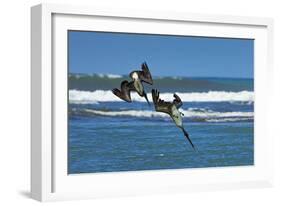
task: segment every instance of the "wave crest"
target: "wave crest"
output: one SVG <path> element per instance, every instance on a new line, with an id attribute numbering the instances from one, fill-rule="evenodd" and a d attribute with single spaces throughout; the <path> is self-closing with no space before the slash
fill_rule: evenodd
<path id="1" fill-rule="evenodd" d="M 232 121 L 230 122 L 239 121 L 249 121 L 253 120 L 254 116 L 254 112 L 219 112 L 210 110 L 202 109 L 199 110 L 195 108 L 191 108 L 187 110 L 180 109 L 180 111 L 184 114 L 183 118 L 189 118 L 196 121 L 215 122 L 227 122 Z M 75 109 L 71 112 L 97 116 L 121 117 L 125 117 L 148 118 L 152 118 L 156 117 L 160 118 L 169 118 L 169 115 L 167 114 L 154 111 L 144 110 L 128 110 L 110 111 L 90 109 L 83 109 L 79 111 Z"/>
<path id="2" fill-rule="evenodd" d="M 208 92 L 195 92 L 185 93 L 177 92 L 183 102 L 254 102 L 254 92 L 252 91 L 229 92 L 225 91 L 210 91 Z M 69 99 L 70 103 L 75 104 L 96 104 L 99 102 L 118 102 L 122 101 L 109 90 L 101 90 L 91 91 L 69 90 Z M 173 101 L 173 93 L 161 93 L 161 99 L 164 99 L 166 101 Z M 133 101 L 141 102 L 145 102 L 146 100 L 137 94 L 133 92 L 131 95 Z M 151 94 L 150 92 L 148 96 L 149 101 L 152 101 Z"/>

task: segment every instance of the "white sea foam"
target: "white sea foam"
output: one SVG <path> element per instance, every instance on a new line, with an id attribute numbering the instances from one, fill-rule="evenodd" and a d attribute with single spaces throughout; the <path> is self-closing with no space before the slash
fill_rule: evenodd
<path id="1" fill-rule="evenodd" d="M 106 111 L 98 110 L 88 109 L 84 109 L 83 111 L 91 114 L 105 116 L 123 116 L 140 117 L 168 117 L 168 115 L 164 113 L 154 112 L 156 111 L 142 110 L 134 110 L 116 111 Z"/>
<path id="2" fill-rule="evenodd" d="M 254 113 L 252 112 L 218 112 L 210 110 L 195 110 L 191 108 L 191 109 L 186 110 L 180 109 L 180 110 L 184 115 L 184 117 L 189 118 L 193 118 L 206 119 L 206 121 L 220 122 L 221 121 L 234 121 L 245 120 L 249 120 L 253 119 Z M 95 115 L 108 116 L 121 116 L 142 117 L 167 117 L 170 115 L 163 113 L 154 111 L 144 110 L 135 110 L 113 111 L 108 111 L 89 109 L 84 109 L 83 111 L 87 113 Z"/>
<path id="3" fill-rule="evenodd" d="M 183 102 L 225 102 L 223 101 L 232 102 L 254 102 L 254 92 L 252 91 L 229 92 L 223 91 L 210 91 L 208 92 L 194 92 L 184 93 L 176 92 Z M 112 93 L 112 91 L 108 90 L 98 90 L 91 92 L 89 91 L 71 90 L 69 92 L 69 97 L 70 103 L 79 104 L 88 104 L 90 103 L 123 101 Z M 173 101 L 173 93 L 161 93 L 160 98 L 166 101 Z M 131 95 L 133 101 L 144 102 L 146 101 L 145 98 L 140 97 L 139 95 L 133 92 Z M 153 101 L 150 93 L 146 96 L 148 96 L 149 101 Z"/>
<path id="4" fill-rule="evenodd" d="M 105 78 L 106 77 L 112 79 L 119 78 L 123 77 L 121 75 L 113 74 L 96 74 L 101 78 Z"/>
<path id="5" fill-rule="evenodd" d="M 253 120 L 253 118 L 222 118 L 218 119 L 206 119 L 206 122 L 233 122 L 242 121 L 246 121 Z"/>

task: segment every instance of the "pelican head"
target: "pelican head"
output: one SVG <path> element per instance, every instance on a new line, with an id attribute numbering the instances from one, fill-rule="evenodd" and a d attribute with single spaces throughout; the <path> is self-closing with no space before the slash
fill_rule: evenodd
<path id="1" fill-rule="evenodd" d="M 133 80 L 138 80 L 139 78 L 139 76 L 137 72 L 132 72 L 131 71 L 130 76 Z"/>

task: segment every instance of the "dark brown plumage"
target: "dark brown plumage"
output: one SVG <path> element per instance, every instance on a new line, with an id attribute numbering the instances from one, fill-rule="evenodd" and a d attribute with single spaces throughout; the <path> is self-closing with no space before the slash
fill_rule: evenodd
<path id="1" fill-rule="evenodd" d="M 128 102 L 132 102 L 131 99 L 131 97 L 130 92 L 132 91 L 136 91 L 134 86 L 133 83 L 134 83 L 133 81 L 129 82 L 126 80 L 125 80 L 121 82 L 121 90 L 120 90 L 116 88 L 113 89 L 112 92 L 121 99 Z"/>

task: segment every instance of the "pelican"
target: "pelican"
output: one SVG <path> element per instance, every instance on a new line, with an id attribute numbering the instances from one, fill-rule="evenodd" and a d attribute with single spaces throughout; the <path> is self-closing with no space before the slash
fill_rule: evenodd
<path id="1" fill-rule="evenodd" d="M 189 142 L 194 150 L 195 150 L 195 147 L 192 142 L 183 126 L 182 118 L 183 114 L 178 110 L 182 105 L 182 102 L 180 98 L 177 94 L 174 94 L 174 98 L 173 102 L 165 102 L 165 101 L 160 99 L 159 96 L 159 91 L 152 89 L 152 97 L 156 112 L 162 112 L 170 115 L 177 127 L 179 127 L 183 132 L 186 138 Z"/>
<path id="2" fill-rule="evenodd" d="M 142 82 L 145 82 L 152 85 L 153 83 L 152 77 L 148 67 L 146 63 L 144 62 L 141 67 L 142 70 L 140 71 L 133 71 L 128 75 L 131 77 L 132 81 L 128 82 L 127 80 L 122 81 L 121 84 L 121 90 L 120 90 L 116 88 L 113 89 L 112 92 L 121 99 L 128 102 L 132 102 L 130 93 L 133 91 L 137 92 L 140 96 L 145 98 L 148 104 L 150 105 L 148 98 L 143 86 Z"/>

